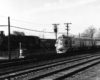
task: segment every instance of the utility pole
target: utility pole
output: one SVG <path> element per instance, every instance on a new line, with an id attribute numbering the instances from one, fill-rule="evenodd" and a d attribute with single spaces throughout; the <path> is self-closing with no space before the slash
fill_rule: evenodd
<path id="1" fill-rule="evenodd" d="M 58 28 L 56 27 L 60 24 L 51 24 L 54 25 L 54 30 L 56 38 L 57 41 L 57 36 Z"/>
<path id="2" fill-rule="evenodd" d="M 46 29 L 43 29 L 43 38 L 44 40 L 45 36 L 44 34 Z"/>
<path id="3" fill-rule="evenodd" d="M 67 29 L 66 28 L 67 32 L 67 37 L 69 33 L 68 34 L 69 30 L 69 24 L 73 24 L 71 23 L 63 23 L 66 25 Z"/>
<path id="4" fill-rule="evenodd" d="M 80 39 L 81 35 L 79 32 L 79 37 Z"/>
<path id="5" fill-rule="evenodd" d="M 8 48 L 9 60 L 11 60 L 11 56 L 10 49 L 10 17 L 8 17 Z"/>

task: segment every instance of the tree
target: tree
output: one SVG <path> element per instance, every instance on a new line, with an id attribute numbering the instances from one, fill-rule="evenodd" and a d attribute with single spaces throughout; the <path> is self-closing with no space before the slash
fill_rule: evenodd
<path id="1" fill-rule="evenodd" d="M 82 34 L 83 37 L 94 38 L 94 33 L 95 35 L 96 31 L 95 27 L 91 26 L 85 30 Z"/>
<path id="2" fill-rule="evenodd" d="M 24 32 L 14 31 L 13 30 L 13 34 L 19 36 L 25 36 L 25 33 Z"/>
<path id="3" fill-rule="evenodd" d="M 100 29 L 98 30 L 97 31 L 97 32 L 95 36 L 95 38 L 99 38 L 100 40 Z"/>

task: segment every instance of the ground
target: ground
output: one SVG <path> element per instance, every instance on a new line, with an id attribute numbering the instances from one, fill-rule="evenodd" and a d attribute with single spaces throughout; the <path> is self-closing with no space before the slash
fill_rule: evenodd
<path id="1" fill-rule="evenodd" d="M 100 64 L 98 64 L 94 66 L 89 68 L 90 69 L 87 69 L 74 75 L 70 77 L 65 79 L 66 80 L 100 80 Z"/>

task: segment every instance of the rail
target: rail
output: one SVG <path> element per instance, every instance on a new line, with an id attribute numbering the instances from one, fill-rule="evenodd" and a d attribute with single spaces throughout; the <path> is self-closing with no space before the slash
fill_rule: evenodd
<path id="1" fill-rule="evenodd" d="M 37 79 L 47 79 L 51 78 L 49 79 L 54 80 L 57 78 L 55 76 L 55 79 L 53 75 L 56 74 L 57 74 L 57 77 L 59 72 L 60 74 L 63 70 L 67 72 L 67 71 L 70 72 L 70 74 L 73 73 L 67 70 L 69 70 L 73 68 L 73 70 L 70 71 L 75 71 L 77 69 L 78 70 L 82 69 L 83 66 L 80 65 L 86 65 L 85 67 L 87 67 L 87 64 L 89 67 L 88 63 L 92 65 L 98 62 L 100 62 L 100 61 L 99 57 L 100 59 L 100 54 L 95 54 L 97 55 L 90 55 L 86 56 L 85 54 L 85 56 L 76 58 L 77 59 L 66 60 L 58 61 L 60 60 L 52 62 L 44 65 L 44 64 L 40 66 L 40 65 L 33 67 L 25 69 L 14 71 L 10 71 L 7 73 L 1 75 L 0 78 L 0 79 L 4 79 L 9 80 L 9 79 L 16 80 L 23 80 L 27 78 L 27 80 L 32 78 L 32 79 L 36 80 Z M 59 78 L 65 76 L 63 75 L 61 76 L 59 76 Z M 81 66 L 80 69 L 76 67 L 79 67 L 77 66 Z M 77 68 L 75 70 L 74 67 L 75 67 Z M 53 78 L 51 77 L 49 76 L 53 76 Z M 68 72 L 67 76 L 69 74 Z"/>

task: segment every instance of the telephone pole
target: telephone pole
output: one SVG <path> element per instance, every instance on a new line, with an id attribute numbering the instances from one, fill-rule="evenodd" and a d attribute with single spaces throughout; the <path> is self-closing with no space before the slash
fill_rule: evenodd
<path id="1" fill-rule="evenodd" d="M 43 38 L 44 40 L 45 36 L 44 34 L 46 29 L 43 29 Z"/>
<path id="2" fill-rule="evenodd" d="M 60 24 L 51 24 L 54 25 L 54 30 L 56 38 L 57 41 L 57 36 L 58 28 L 56 27 Z"/>
<path id="3" fill-rule="evenodd" d="M 80 39 L 81 35 L 79 32 L 79 37 Z"/>
<path id="4" fill-rule="evenodd" d="M 73 24 L 71 23 L 63 23 L 66 25 L 67 29 L 66 28 L 67 32 L 67 37 L 69 33 L 69 24 Z"/>
<path id="5" fill-rule="evenodd" d="M 10 17 L 8 17 L 8 48 L 9 60 L 11 60 L 11 56 L 10 49 Z"/>

